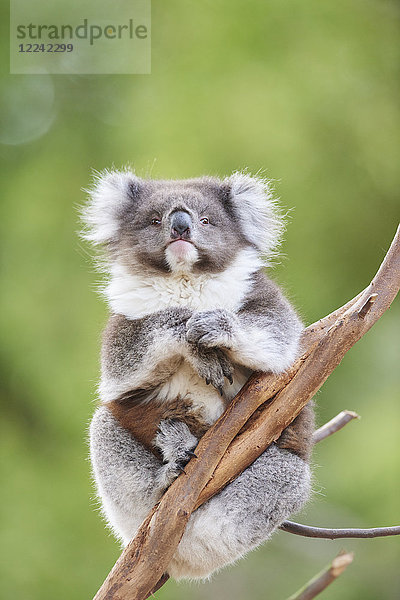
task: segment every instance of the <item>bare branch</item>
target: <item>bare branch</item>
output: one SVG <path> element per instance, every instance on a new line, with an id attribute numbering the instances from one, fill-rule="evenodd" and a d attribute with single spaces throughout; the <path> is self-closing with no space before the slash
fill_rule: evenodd
<path id="1" fill-rule="evenodd" d="M 359 419 L 360 417 L 358 414 L 352 411 L 344 410 L 337 415 L 328 422 L 314 432 L 313 437 L 313 443 L 315 444 L 319 442 L 343 428 L 345 425 L 354 419 Z"/>
<path id="2" fill-rule="evenodd" d="M 353 553 L 341 553 L 336 557 L 334 558 L 330 566 L 307 583 L 304 587 L 289 598 L 288 600 L 311 600 L 317 596 L 342 574 L 349 564 L 351 564 L 353 560 Z"/>
<path id="3" fill-rule="evenodd" d="M 329 539 L 356 538 L 373 538 L 400 535 L 400 526 L 381 527 L 364 529 L 352 528 L 346 528 L 334 529 L 309 526 L 289 521 L 285 521 L 280 527 L 281 530 L 297 535 L 307 537 Z"/>
<path id="4" fill-rule="evenodd" d="M 288 372 L 278 376 L 257 373 L 252 376 L 217 422 L 202 437 L 196 449 L 197 459 L 192 459 L 185 468 L 187 475 L 181 475 L 170 487 L 142 525 L 136 536 L 125 549 L 96 596 L 96 600 L 121 600 L 128 597 L 132 600 L 143 600 L 160 580 L 165 573 L 183 533 L 190 515 L 194 509 L 220 491 L 224 486 L 235 478 L 272 443 L 300 412 L 340 362 L 345 354 L 372 326 L 389 307 L 400 286 L 400 227 L 376 276 L 367 289 L 344 306 L 307 329 L 303 337 L 303 354 Z M 358 313 L 367 303 L 372 294 L 376 294 L 375 302 L 371 303 L 365 315 L 361 319 Z M 254 413 L 247 428 L 243 427 Z"/>
<path id="5" fill-rule="evenodd" d="M 336 529 L 308 526 L 290 521 L 284 521 L 279 528 L 283 531 L 297 535 L 308 537 L 331 539 L 352 538 L 367 538 L 382 537 L 396 535 L 400 535 L 400 526 L 383 527 L 363 529 L 355 528 Z M 337 432 L 353 419 L 360 418 L 358 414 L 352 411 L 345 410 L 340 413 L 313 433 L 313 442 L 316 443 Z"/>

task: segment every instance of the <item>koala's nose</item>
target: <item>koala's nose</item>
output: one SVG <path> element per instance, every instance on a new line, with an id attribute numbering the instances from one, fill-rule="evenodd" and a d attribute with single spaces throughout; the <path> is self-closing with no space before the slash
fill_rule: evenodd
<path id="1" fill-rule="evenodd" d="M 187 212 L 183 211 L 177 211 L 172 214 L 171 221 L 171 234 L 172 238 L 189 237 L 192 224 L 190 216 Z"/>

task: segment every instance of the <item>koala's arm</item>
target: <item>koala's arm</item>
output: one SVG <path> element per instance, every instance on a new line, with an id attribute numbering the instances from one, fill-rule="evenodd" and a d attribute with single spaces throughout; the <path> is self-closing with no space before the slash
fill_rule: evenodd
<path id="1" fill-rule="evenodd" d="M 174 307 L 150 315 L 139 319 L 131 320 L 121 315 L 113 315 L 110 319 L 103 335 L 102 355 L 102 373 L 99 391 L 101 400 L 107 402 L 113 400 L 130 390 L 149 391 L 169 378 L 181 361 L 187 344 L 185 337 L 186 323 L 191 314 L 190 309 Z"/>
<path id="2" fill-rule="evenodd" d="M 225 377 L 232 381 L 232 367 L 224 352 L 217 348 L 207 348 L 189 343 L 187 339 L 186 325 L 193 313 L 189 308 L 172 307 L 132 321 L 121 315 L 113 315 L 110 319 L 103 336 L 102 355 L 102 372 L 99 393 L 102 402 L 113 401 L 128 392 L 135 394 L 137 400 L 145 398 L 150 401 L 152 391 L 171 377 L 176 371 L 183 359 L 187 359 L 203 378 L 210 381 L 218 390 L 222 387 Z"/>
<path id="3" fill-rule="evenodd" d="M 210 347 L 219 347 L 226 350 L 229 357 L 233 362 L 254 370 L 269 371 L 276 373 L 282 372 L 292 364 L 298 355 L 300 335 L 303 327 L 296 313 L 277 286 L 271 281 L 266 276 L 262 271 L 258 271 L 253 277 L 253 284 L 251 289 L 238 311 L 234 313 L 221 309 L 194 314 L 187 323 L 187 336 L 188 340 L 201 346 Z"/>

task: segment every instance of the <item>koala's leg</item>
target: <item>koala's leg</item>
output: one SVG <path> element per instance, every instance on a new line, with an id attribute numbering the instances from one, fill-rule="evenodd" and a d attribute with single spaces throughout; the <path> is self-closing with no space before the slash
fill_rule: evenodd
<path id="1" fill-rule="evenodd" d="M 247 469 L 221 492 L 202 506 L 191 516 L 184 534 L 168 570 L 169 574 L 176 579 L 185 578 L 204 578 L 220 568 L 233 562 L 268 539 L 273 531 L 292 513 L 300 510 L 310 494 L 310 470 L 308 464 L 296 455 L 273 444 Z"/>
<path id="2" fill-rule="evenodd" d="M 159 433 L 160 445 L 163 451 L 163 436 L 169 439 L 170 443 L 181 450 L 174 453 L 172 447 L 164 451 L 165 464 L 163 464 L 125 429 L 118 422 L 106 406 L 102 406 L 95 413 L 90 426 L 90 453 L 93 471 L 99 496 L 102 502 L 103 512 L 114 533 L 125 545 L 132 538 L 149 512 L 165 490 L 181 471 L 181 462 L 186 450 L 190 450 L 197 444 L 197 440 L 184 424 L 166 423 Z"/>

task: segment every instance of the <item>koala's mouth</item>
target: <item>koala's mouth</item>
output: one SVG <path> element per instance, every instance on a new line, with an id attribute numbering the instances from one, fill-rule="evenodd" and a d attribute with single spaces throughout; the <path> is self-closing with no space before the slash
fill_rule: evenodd
<path id="1" fill-rule="evenodd" d="M 182 237 L 181 237 L 170 240 L 167 244 L 167 246 L 171 246 L 169 245 L 179 242 L 184 242 L 190 244 L 194 246 L 194 243 L 190 240 L 186 239 Z"/>
<path id="2" fill-rule="evenodd" d="M 176 267 L 178 264 L 181 268 L 182 265 L 191 266 L 198 258 L 198 252 L 193 242 L 182 237 L 180 237 L 169 241 L 166 248 L 166 258 L 172 268 Z"/>

